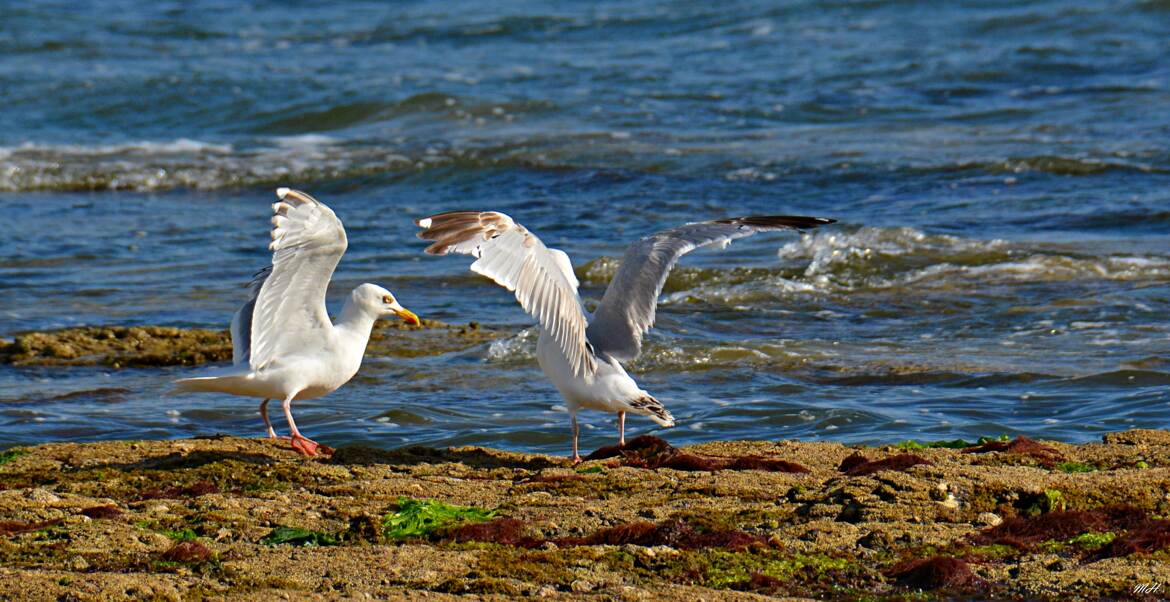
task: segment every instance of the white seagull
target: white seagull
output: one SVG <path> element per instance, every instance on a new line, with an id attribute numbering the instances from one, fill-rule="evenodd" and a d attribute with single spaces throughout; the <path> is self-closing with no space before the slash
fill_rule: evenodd
<path id="1" fill-rule="evenodd" d="M 291 413 L 291 401 L 316 398 L 329 393 L 346 383 L 359 369 L 373 325 L 378 318 L 395 315 L 416 326 L 420 319 L 397 302 L 391 292 L 374 284 L 364 283 L 352 291 L 336 324 L 331 322 L 325 303 L 327 287 L 338 262 L 348 247 L 344 226 L 329 207 L 303 192 L 280 187 L 276 192 L 279 201 L 272 205 L 272 265 L 259 272 L 250 284 L 250 298 L 232 318 L 233 367 L 212 375 L 174 381 L 178 391 L 215 392 L 263 398 L 260 407 L 269 438 L 277 438 L 267 413 L 269 399 L 280 399 L 291 431 L 291 447 L 310 457 L 328 449 L 301 435 Z"/>
<path id="2" fill-rule="evenodd" d="M 713 244 L 728 245 L 732 240 L 769 230 L 801 230 L 835 222 L 824 218 L 792 216 L 752 216 L 686 224 L 639 239 L 628 247 L 617 271 L 592 319 L 587 316 L 578 295 L 578 282 L 568 257 L 562 250 L 547 248 L 539 238 L 503 212 L 454 211 L 416 220 L 420 238 L 434 242 L 425 249 L 428 254 L 443 255 L 453 252 L 477 257 L 469 268 L 512 291 L 524 309 L 539 321 L 541 328 L 536 354 L 540 366 L 566 400 L 571 419 L 573 438 L 573 463 L 579 463 L 577 412 L 581 407 L 618 413 L 619 445 L 623 445 L 626 412 L 645 415 L 664 427 L 674 426 L 674 419 L 664 405 L 636 384 L 619 362 L 633 360 L 640 355 L 643 334 L 653 325 L 657 301 L 670 270 L 682 255 L 694 249 Z"/>

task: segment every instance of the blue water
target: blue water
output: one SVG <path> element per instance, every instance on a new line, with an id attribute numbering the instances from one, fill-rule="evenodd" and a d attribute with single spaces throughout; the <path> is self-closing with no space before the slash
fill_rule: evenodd
<path id="1" fill-rule="evenodd" d="M 304 432 L 327 444 L 478 444 L 565 454 L 569 433 L 563 403 L 535 366 L 532 323 L 507 292 L 467 272 L 468 258 L 424 258 L 410 219 L 444 209 L 504 210 L 574 259 L 588 304 L 600 298 L 626 243 L 657 229 L 692 220 L 756 213 L 810 214 L 837 218 L 840 224 L 809 235 L 759 235 L 722 251 L 690 254 L 666 287 L 646 353 L 630 371 L 679 418 L 669 440 L 817 438 L 868 443 L 1020 433 L 1069 441 L 1089 441 L 1105 431 L 1170 424 L 1170 2 L 994 2 L 990 3 L 851 2 L 593 3 L 149 3 L 109 1 L 90 3 L 8 1 L 0 9 L 0 335 L 93 323 L 225 327 L 253 271 L 267 263 L 267 215 L 275 186 L 303 188 L 331 205 L 346 223 L 351 245 L 332 286 L 331 304 L 360 281 L 380 282 L 422 316 L 457 323 L 476 320 L 507 335 L 463 352 L 415 358 L 369 357 L 357 379 L 328 397 L 295 406 Z M 0 446 L 48 441 L 262 433 L 254 402 L 218 396 L 165 396 L 169 381 L 193 369 L 0 368 Z M 585 413 L 584 447 L 612 442 L 612 415 Z M 654 425 L 636 417 L 632 432 L 650 431 Z"/>

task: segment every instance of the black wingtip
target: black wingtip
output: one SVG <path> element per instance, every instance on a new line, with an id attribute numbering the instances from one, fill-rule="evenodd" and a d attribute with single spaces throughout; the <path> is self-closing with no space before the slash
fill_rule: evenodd
<path id="1" fill-rule="evenodd" d="M 804 216 L 747 216 L 716 221 L 719 223 L 736 224 L 760 228 L 791 228 L 799 230 L 809 229 L 824 225 L 836 223 L 836 219 Z"/>

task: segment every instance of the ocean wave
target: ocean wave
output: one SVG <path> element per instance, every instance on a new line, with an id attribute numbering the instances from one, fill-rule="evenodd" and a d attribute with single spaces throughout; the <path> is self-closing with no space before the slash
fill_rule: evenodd
<path id="1" fill-rule="evenodd" d="M 633 374 L 701 372 L 713 370 L 747 370 L 786 375 L 801 380 L 842 384 L 898 384 L 956 382 L 989 375 L 1008 376 L 1025 369 L 1017 358 L 994 355 L 979 360 L 959 359 L 945 353 L 929 358 L 921 354 L 892 354 L 880 358 L 869 345 L 846 345 L 818 339 L 751 339 L 734 342 L 716 342 L 705 339 L 680 338 L 658 329 L 646 339 L 642 353 L 637 359 L 622 363 Z M 484 356 L 487 362 L 510 367 L 534 365 L 538 327 L 530 327 L 509 338 L 493 341 Z M 1032 380 L 1071 378 L 1068 374 L 1040 374 L 1031 365 L 1027 373 Z"/>
<path id="2" fill-rule="evenodd" d="M 431 170 L 468 170 L 512 168 L 554 171 L 602 166 L 646 172 L 707 172 L 730 182 L 767 185 L 783 178 L 809 176 L 847 178 L 889 173 L 891 167 L 859 156 L 844 163 L 837 157 L 808 157 L 806 161 L 782 165 L 767 163 L 729 168 L 753 152 L 734 143 L 621 130 L 580 129 L 562 133 L 546 133 L 534 125 L 538 113 L 555 113 L 555 107 L 542 101 L 472 102 L 443 94 L 423 93 L 394 103 L 353 103 L 324 108 L 303 106 L 248 119 L 251 138 L 241 136 L 230 143 L 183 138 L 94 145 L 29 143 L 0 148 L 0 192 L 129 190 L 152 191 L 179 189 L 209 190 L 265 186 L 294 180 L 309 183 L 375 175 L 393 176 Z M 896 170 L 913 178 L 976 170 L 995 177 L 1031 171 L 1062 175 L 1092 175 L 1116 170 L 1149 173 L 1170 173 L 1166 157 L 1037 157 L 949 162 L 913 162 Z M 901 242 L 888 236 L 878 241 L 887 247 Z M 1128 225 L 1131 215 L 1118 215 L 1114 221 Z"/>
<path id="3" fill-rule="evenodd" d="M 28 144 L 0 149 L 0 191 L 99 191 L 112 190 L 157 191 L 175 189 L 213 190 L 278 184 L 291 180 L 311 182 L 380 173 L 408 172 L 481 159 L 475 151 L 429 147 L 400 149 L 354 143 L 318 134 L 273 137 L 247 148 L 182 139 L 169 142 L 142 142 L 110 146 L 43 145 Z"/>
<path id="4" fill-rule="evenodd" d="M 229 145 L 185 139 L 95 146 L 30 144 L 0 148 L 0 192 L 47 191 L 106 191 L 111 190 L 156 191 L 176 189 L 210 190 L 264 186 L 295 180 L 302 184 L 382 174 L 397 175 L 437 169 L 464 170 L 511 168 L 557 170 L 594 163 L 599 157 L 638 153 L 624 132 L 600 131 L 563 136 L 479 137 L 449 142 L 402 137 L 374 142 L 309 133 L 263 138 L 244 144 Z"/>
<path id="5" fill-rule="evenodd" d="M 1006 173 L 1017 174 L 1029 172 L 1038 172 L 1056 175 L 1079 176 L 1095 175 L 1114 171 L 1134 173 L 1170 173 L 1165 167 L 1118 157 L 1102 158 L 1074 156 L 1070 157 L 1047 155 L 1011 158 L 998 161 L 961 163 L 956 166 L 960 169 L 977 169 L 991 173 Z"/>
<path id="6" fill-rule="evenodd" d="M 864 228 L 851 232 L 825 232 L 808 235 L 781 248 L 777 254 L 783 259 L 809 259 L 809 264 L 803 276 L 819 284 L 845 289 L 876 288 L 955 281 L 955 276 L 961 276 L 962 280 L 984 284 L 989 282 L 1094 280 L 1161 281 L 1170 278 L 1170 258 L 1161 256 L 1111 255 L 1083 255 L 1070 252 L 1066 248 L 1032 243 L 1017 243 L 997 239 L 987 240 L 969 239 L 945 235 L 930 235 L 912 228 Z"/>
<path id="7" fill-rule="evenodd" d="M 998 239 L 983 240 L 928 233 L 912 228 L 863 227 L 850 230 L 845 228 L 807 233 L 777 249 L 780 264 L 775 267 L 732 267 L 724 268 L 676 267 L 668 279 L 660 302 L 664 305 L 701 302 L 735 306 L 782 300 L 804 295 L 845 295 L 860 291 L 986 289 L 989 285 L 1022 283 L 1114 281 L 1159 283 L 1170 281 L 1170 257 L 1123 254 L 1081 254 L 1062 246 L 1015 242 Z M 577 267 L 577 275 L 583 284 L 606 286 L 620 265 L 620 258 L 603 257 Z"/>

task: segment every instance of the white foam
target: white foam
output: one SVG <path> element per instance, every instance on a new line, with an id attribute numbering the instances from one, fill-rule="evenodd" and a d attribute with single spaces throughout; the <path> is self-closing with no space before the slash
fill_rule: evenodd
<path id="1" fill-rule="evenodd" d="M 493 341 L 489 346 L 487 353 L 488 359 L 498 361 L 504 361 L 527 360 L 535 358 L 537 330 L 534 326 L 523 330 L 511 337 Z"/>
<path id="2" fill-rule="evenodd" d="M 767 171 L 754 167 L 745 167 L 728 172 L 725 176 L 726 179 L 732 181 L 772 181 L 778 178 L 775 173 Z"/>

